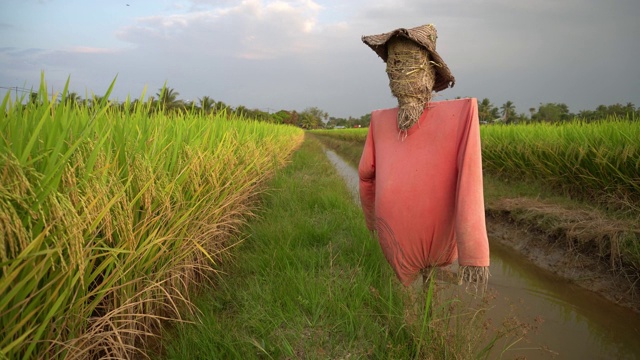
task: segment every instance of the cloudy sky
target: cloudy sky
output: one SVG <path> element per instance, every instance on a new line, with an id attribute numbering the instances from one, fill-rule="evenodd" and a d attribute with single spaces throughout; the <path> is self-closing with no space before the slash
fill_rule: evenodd
<path id="1" fill-rule="evenodd" d="M 361 116 L 375 109 L 396 106 L 389 91 L 384 62 L 361 41 L 361 36 L 432 23 L 438 28 L 437 50 L 457 78 L 455 87 L 438 93 L 435 100 L 462 97 L 488 98 L 498 106 L 511 99 L 519 112 L 528 113 L 530 108 L 549 102 L 566 103 L 573 112 L 595 108 L 598 104 L 630 103 L 640 105 L 640 1 L 633 0 L 351 0 L 0 0 L 0 96 L 9 89 L 38 87 L 41 70 L 45 73 L 48 86 L 59 92 L 69 76 L 71 90 L 81 94 L 102 94 L 117 75 L 113 98 L 140 97 L 146 86 L 148 95 L 154 95 L 164 83 L 179 92 L 179 99 L 195 101 L 205 95 L 233 106 L 241 105 L 266 111 L 301 110 L 314 105 L 336 117 Z"/>

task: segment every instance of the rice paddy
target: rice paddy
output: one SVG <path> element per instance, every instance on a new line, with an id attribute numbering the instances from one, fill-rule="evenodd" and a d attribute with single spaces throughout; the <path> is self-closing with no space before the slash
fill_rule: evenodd
<path id="1" fill-rule="evenodd" d="M 107 101 L 114 84 L 109 87 L 102 101 L 83 107 L 65 100 L 68 84 L 60 94 L 49 94 L 43 79 L 36 97 L 30 103 L 4 96 L 0 114 L 0 280 L 0 358 L 126 358 L 136 354 L 157 330 L 163 320 L 180 320 L 185 311 L 192 309 L 187 290 L 213 279 L 237 229 L 252 215 L 256 195 L 262 191 L 264 181 L 286 163 L 303 138 L 303 132 L 295 127 L 274 125 L 230 117 L 223 113 L 214 116 L 150 111 L 150 103 L 127 101 L 117 108 Z"/>
<path id="2" fill-rule="evenodd" d="M 0 237 L 0 358 L 128 358 L 140 353 L 166 321 L 185 321 L 184 314 L 197 313 L 188 295 L 193 289 L 215 280 L 230 247 L 239 242 L 239 230 L 254 213 L 258 196 L 265 190 L 265 181 L 286 164 L 305 136 L 297 127 L 268 124 L 220 113 L 213 115 L 152 111 L 152 103 L 127 101 L 118 107 L 108 101 L 113 82 L 100 101 L 87 106 L 65 101 L 67 86 L 58 94 L 49 94 L 44 79 L 36 96 L 29 102 L 6 95 L 2 102 L 0 116 Z M 481 127 L 485 172 L 513 182 L 535 179 L 561 193 L 636 215 L 640 201 L 640 122 L 609 119 L 596 123 L 541 124 L 510 126 L 493 125 Z M 640 266 L 639 234 L 630 233 L 619 248 L 627 262 Z M 329 135 L 351 142 L 364 142 L 368 129 L 314 131 L 319 135 Z"/>
<path id="3" fill-rule="evenodd" d="M 542 181 L 564 194 L 603 205 L 637 212 L 640 199 L 640 122 L 627 119 L 605 119 L 595 123 L 572 122 L 555 125 L 542 123 L 516 126 L 502 125 L 481 126 L 483 164 L 486 171 L 510 180 L 531 179 Z"/>

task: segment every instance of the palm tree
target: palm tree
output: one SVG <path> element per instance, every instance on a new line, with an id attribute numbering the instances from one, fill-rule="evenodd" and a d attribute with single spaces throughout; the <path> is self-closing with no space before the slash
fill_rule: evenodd
<path id="1" fill-rule="evenodd" d="M 76 93 L 74 92 L 69 92 L 65 98 L 65 101 L 72 106 L 76 105 L 74 104 L 79 104 L 82 102 L 82 98 Z"/>
<path id="2" fill-rule="evenodd" d="M 219 102 L 216 102 L 213 108 L 213 109 L 216 113 L 229 110 L 229 106 L 222 101 L 217 101 Z"/>
<path id="3" fill-rule="evenodd" d="M 635 105 L 631 102 L 627 102 L 627 103 L 624 108 L 627 115 L 631 115 L 630 114 L 635 112 L 636 110 Z"/>
<path id="4" fill-rule="evenodd" d="M 315 119 L 314 118 L 310 113 L 304 112 L 300 114 L 299 121 L 299 126 L 305 129 L 311 129 L 315 127 L 316 123 Z"/>
<path id="5" fill-rule="evenodd" d="M 178 94 L 180 93 L 171 88 L 164 86 L 163 88 L 159 89 L 159 91 L 156 95 L 158 98 L 159 104 L 165 109 L 171 109 L 182 105 L 182 101 L 177 99 Z"/>
<path id="6" fill-rule="evenodd" d="M 506 123 L 511 123 L 513 119 L 514 119 L 516 115 L 515 106 L 512 101 L 506 101 L 508 102 L 504 103 L 501 107 L 503 119 L 504 119 Z"/>
<path id="7" fill-rule="evenodd" d="M 484 98 L 478 105 L 478 110 L 479 120 L 482 122 L 489 122 L 493 120 L 495 118 L 492 118 L 494 106 L 493 106 L 488 98 Z"/>
<path id="8" fill-rule="evenodd" d="M 235 110 L 234 109 L 235 114 L 241 117 L 248 117 L 249 113 L 249 111 L 244 105 L 241 105 L 237 106 Z"/>
<path id="9" fill-rule="evenodd" d="M 215 104 L 214 100 L 208 96 L 202 96 L 204 97 L 198 99 L 200 108 L 205 114 L 208 114 L 212 109 Z"/>

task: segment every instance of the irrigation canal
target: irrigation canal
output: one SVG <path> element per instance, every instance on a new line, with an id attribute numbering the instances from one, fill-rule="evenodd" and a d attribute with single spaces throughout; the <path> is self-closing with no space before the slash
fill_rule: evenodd
<path id="1" fill-rule="evenodd" d="M 511 314 L 515 314 L 519 320 L 526 322 L 540 321 L 536 330 L 529 333 L 528 338 L 514 345 L 511 351 L 504 354 L 504 358 L 551 359 L 557 353 L 556 359 L 640 359 L 640 316 L 632 311 L 612 303 L 594 293 L 577 286 L 533 264 L 524 256 L 490 239 L 491 247 L 491 277 L 489 281 L 489 291 L 496 296 L 490 303 L 490 309 L 487 314 L 496 323 L 501 323 L 503 319 Z M 356 170 L 331 150 L 325 149 L 326 155 L 346 182 L 354 196 L 354 200 L 358 202 L 358 175 Z"/>

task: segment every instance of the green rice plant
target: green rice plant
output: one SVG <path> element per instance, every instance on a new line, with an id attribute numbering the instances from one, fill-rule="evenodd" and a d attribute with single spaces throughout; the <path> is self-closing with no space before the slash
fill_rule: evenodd
<path id="1" fill-rule="evenodd" d="M 605 121 L 594 123 L 575 122 L 562 124 L 537 124 L 510 126 L 500 125 L 485 126 L 481 128 L 483 164 L 486 171 L 508 180 L 538 180 L 565 194 L 604 205 L 636 211 L 640 210 L 637 206 L 640 199 L 640 122 L 623 119 L 605 119 Z"/>
<path id="2" fill-rule="evenodd" d="M 69 82 L 60 94 L 48 95 L 43 76 L 36 101 L 24 105 L 22 99 L 11 100 L 9 93 L 3 100 L 0 115 L 0 269 L 0 358 L 75 358 L 102 357 L 127 358 L 144 349 L 144 343 L 158 330 L 164 319 L 180 319 L 180 308 L 191 309 L 186 290 L 212 277 L 230 245 L 229 239 L 253 212 L 255 196 L 263 190 L 263 183 L 279 167 L 283 165 L 302 140 L 303 132 L 295 127 L 279 126 L 234 118 L 152 112 L 150 103 L 125 101 L 124 110 L 111 106 L 107 99 L 115 83 L 110 86 L 101 102 L 87 106 L 65 102 Z"/>
<path id="3" fill-rule="evenodd" d="M 310 130 L 309 132 L 315 135 L 324 136 L 335 138 L 342 140 L 358 142 L 364 143 L 366 139 L 368 131 L 368 128 L 353 128 L 349 129 L 336 129 L 326 130 L 322 129 L 316 130 Z"/>

